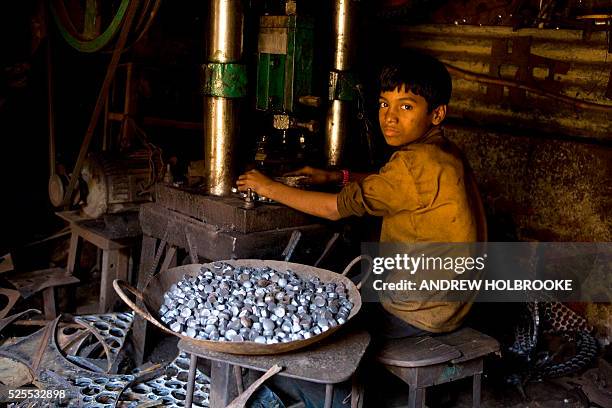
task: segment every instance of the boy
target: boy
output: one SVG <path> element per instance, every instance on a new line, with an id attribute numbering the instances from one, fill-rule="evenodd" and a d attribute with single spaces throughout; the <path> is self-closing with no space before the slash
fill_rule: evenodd
<path id="1" fill-rule="evenodd" d="M 452 88 L 451 78 L 443 64 L 430 56 L 410 54 L 410 58 L 385 66 L 380 75 L 379 121 L 386 143 L 397 150 L 377 175 L 351 175 L 346 171 L 328 171 L 306 168 L 293 173 L 309 176 L 311 184 L 344 181 L 344 188 L 337 194 L 298 190 L 273 181 L 256 171 L 251 171 L 240 176 L 237 183 L 239 189 L 244 191 L 250 188 L 259 194 L 309 214 L 333 220 L 355 215 L 360 216 L 367 214 L 383 217 L 380 241 L 405 243 L 424 242 L 476 242 L 486 240 L 484 214 L 477 188 L 468 165 L 459 149 L 445 137 L 440 126 L 445 118 Z M 453 331 L 459 327 L 469 311 L 470 304 L 455 302 L 418 302 L 382 296 L 381 303 L 388 313 L 382 326 L 388 337 L 400 337 L 421 334 L 425 332 L 439 333 Z"/>

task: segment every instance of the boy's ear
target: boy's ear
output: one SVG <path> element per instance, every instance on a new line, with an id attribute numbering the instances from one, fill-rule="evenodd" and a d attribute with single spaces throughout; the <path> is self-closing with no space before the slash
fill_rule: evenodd
<path id="1" fill-rule="evenodd" d="M 431 121 L 433 125 L 439 125 L 445 118 L 447 110 L 447 105 L 439 105 L 439 106 L 435 108 L 432 112 L 432 117 Z"/>

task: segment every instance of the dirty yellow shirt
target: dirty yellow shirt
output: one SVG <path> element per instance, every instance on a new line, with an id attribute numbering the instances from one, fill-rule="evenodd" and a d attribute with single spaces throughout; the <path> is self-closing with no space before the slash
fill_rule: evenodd
<path id="1" fill-rule="evenodd" d="M 419 139 L 400 148 L 377 174 L 368 176 L 360 183 L 353 182 L 344 187 L 337 197 L 338 211 L 343 218 L 353 215 L 361 216 L 367 214 L 383 217 L 380 241 L 402 243 L 431 242 L 476 242 L 486 240 L 486 227 L 483 208 L 474 179 L 458 147 L 444 137 L 442 128 L 434 127 Z M 412 325 L 431 332 L 446 332 L 454 330 L 460 326 L 471 307 L 471 303 L 412 301 L 382 292 L 381 299 L 384 309 Z"/>

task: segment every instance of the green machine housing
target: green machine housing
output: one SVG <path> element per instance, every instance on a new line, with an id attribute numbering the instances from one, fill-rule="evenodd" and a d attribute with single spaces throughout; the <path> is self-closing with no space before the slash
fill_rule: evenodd
<path id="1" fill-rule="evenodd" d="M 295 113 L 299 96 L 311 95 L 312 87 L 313 52 L 314 33 L 312 20 L 305 17 L 293 15 L 285 16 L 261 16 L 258 43 L 258 57 L 256 95 L 256 109 L 276 113 Z"/>

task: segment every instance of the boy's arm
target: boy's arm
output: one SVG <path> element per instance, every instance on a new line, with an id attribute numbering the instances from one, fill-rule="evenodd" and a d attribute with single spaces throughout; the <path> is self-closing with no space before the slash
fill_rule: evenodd
<path id="1" fill-rule="evenodd" d="M 337 194 L 307 191 L 302 190 L 290 187 L 272 180 L 255 170 L 251 170 L 238 178 L 237 184 L 240 191 L 245 191 L 249 188 L 261 195 L 308 214 L 332 220 L 337 220 L 341 218 L 337 208 Z"/>
<path id="2" fill-rule="evenodd" d="M 307 183 L 312 185 L 327 184 L 342 184 L 344 176 L 343 170 L 324 170 L 307 166 L 300 169 L 283 174 L 286 176 L 307 176 Z M 349 182 L 361 182 L 366 177 L 374 173 L 364 173 L 348 172 Z"/>

